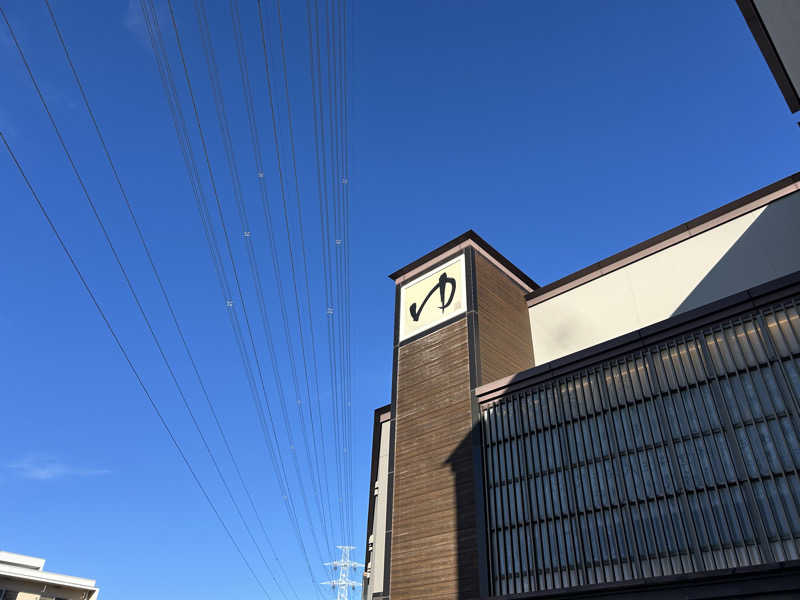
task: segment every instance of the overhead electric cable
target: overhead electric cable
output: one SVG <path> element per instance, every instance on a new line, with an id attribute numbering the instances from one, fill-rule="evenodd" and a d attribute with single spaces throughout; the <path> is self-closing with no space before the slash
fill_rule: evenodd
<path id="1" fill-rule="evenodd" d="M 336 398 L 336 384 L 333 359 L 335 348 L 334 332 L 330 251 L 330 237 L 328 232 L 327 183 L 325 172 L 324 137 L 323 117 L 321 113 L 322 107 L 319 101 L 317 88 L 320 86 L 318 61 L 315 60 L 314 41 L 314 36 L 312 24 L 312 13 L 310 0 L 306 0 L 307 25 L 309 46 L 309 53 L 314 136 L 316 176 L 320 222 L 320 242 L 322 253 L 323 274 L 326 308 L 326 326 L 331 384 L 331 398 L 334 403 Z M 327 472 L 327 463 L 325 459 L 324 436 L 323 439 L 323 458 L 325 471 Z M 327 497 L 329 498 L 330 492 L 328 488 Z"/>
<path id="2" fill-rule="evenodd" d="M 319 411 L 320 405 L 319 399 L 320 391 L 318 373 L 319 367 L 316 349 L 316 338 L 314 332 L 312 298 L 309 281 L 309 271 L 306 247 L 303 213 L 298 172 L 291 95 L 289 86 L 287 57 L 283 21 L 281 10 L 281 0 L 276 0 L 276 15 L 279 31 L 280 51 L 282 64 L 283 80 L 286 101 L 288 130 L 291 160 L 295 191 L 300 244 L 303 268 L 303 272 L 307 302 L 307 317 L 312 360 L 312 370 L 314 378 L 314 396 Z M 319 450 L 315 447 L 315 454 Z"/>
<path id="3" fill-rule="evenodd" d="M 212 226 L 191 145 L 168 61 L 153 7 L 148 8 L 146 1 L 142 0 L 141 4 L 145 23 L 164 89 L 181 151 L 187 170 L 200 217 L 224 301 L 228 309 L 227 311 L 251 393 L 265 437 L 266 427 L 263 412 L 259 410 L 259 394 L 246 349 L 236 310 L 231 299 L 231 293 L 220 257 L 220 253 Z M 269 448 L 272 441 L 267 436 L 265 442 Z"/>
<path id="4" fill-rule="evenodd" d="M 177 46 L 189 94 L 213 193 L 217 208 L 217 212 L 224 235 L 225 244 L 230 262 L 246 325 L 264 399 L 277 455 L 273 460 L 277 476 L 283 475 L 284 480 L 283 485 L 286 490 L 286 499 L 291 503 L 288 478 L 286 474 L 274 419 L 264 380 L 263 370 L 261 366 L 236 264 L 213 171 L 198 108 L 193 89 L 172 3 L 168 0 L 167 4 L 170 12 L 170 16 Z M 287 418 L 285 422 L 294 464 L 297 471 L 301 497 L 310 522 L 311 522 L 311 513 L 293 445 L 289 423 Z M 320 555 L 321 553 L 315 530 L 311 527 L 311 536 Z M 314 578 L 310 560 L 306 554 L 309 575 Z M 294 517 L 299 540 L 300 538 L 300 529 Z"/>
<path id="5" fill-rule="evenodd" d="M 93 200 L 90 195 L 83 179 L 50 110 L 21 48 L 17 42 L 17 49 L 44 109 L 56 134 L 61 146 L 109 248 L 125 281 L 131 295 L 141 315 L 181 399 L 221 480 L 243 523 L 270 573 L 274 577 L 269 564 L 263 556 L 260 546 L 256 543 L 248 524 L 243 516 L 208 442 L 197 420 L 173 368 L 167 357 L 165 352 L 137 294 Z M 10 31 L 16 42 L 16 38 L 12 28 L 8 22 Z"/>
<path id="6" fill-rule="evenodd" d="M 347 0 L 341 0 L 343 4 L 342 15 L 342 118 L 343 144 L 343 196 L 344 212 L 343 235 L 344 239 L 345 301 L 345 314 L 347 338 L 345 345 L 346 349 L 347 404 L 346 408 L 348 439 L 348 483 L 350 490 L 353 489 L 353 440 L 352 417 L 352 339 L 351 306 L 352 285 L 350 273 L 351 242 L 350 235 L 350 187 L 351 175 L 349 169 L 349 147 L 348 80 L 348 30 L 347 9 L 348 5 Z M 354 518 L 353 514 L 354 508 L 351 491 L 351 500 L 349 504 L 351 529 L 351 540 L 353 535 Z"/>
<path id="7" fill-rule="evenodd" d="M 337 186 L 339 231 L 337 238 L 341 310 L 340 325 L 342 364 L 342 411 L 343 451 L 343 466 L 346 495 L 345 508 L 348 539 L 352 539 L 353 524 L 352 519 L 352 483 L 350 473 L 350 460 L 351 446 L 349 424 L 350 391 L 348 374 L 349 368 L 349 353 L 348 348 L 349 338 L 347 313 L 349 309 L 347 301 L 348 290 L 345 259 L 348 242 L 345 229 L 345 197 L 346 173 L 344 169 L 344 132 L 343 93 L 344 37 L 343 20 L 344 4 L 343 0 L 335 0 L 336 11 L 334 15 L 333 32 L 335 76 L 334 101 L 336 112 L 336 149 L 338 173 L 333 185 Z"/>
<path id="8" fill-rule="evenodd" d="M 272 86 L 265 29 L 263 17 L 262 2 L 258 0 L 257 4 L 262 50 L 264 60 L 265 74 L 270 110 L 272 129 L 278 171 L 280 195 L 283 211 L 285 232 L 287 239 L 287 247 L 289 254 L 289 263 L 298 320 L 298 331 L 300 332 L 301 348 L 303 343 L 301 319 L 300 296 L 297 281 L 288 206 L 286 196 L 286 187 L 280 149 L 280 137 L 278 132 L 276 110 Z"/>
<path id="9" fill-rule="evenodd" d="M 345 441 L 344 455 L 347 490 L 348 488 L 347 516 L 350 538 L 352 539 L 354 523 L 353 515 L 352 442 L 352 395 L 351 352 L 351 313 L 350 306 L 351 286 L 349 268 L 350 245 L 349 226 L 349 198 L 350 176 L 348 169 L 347 95 L 346 71 L 347 65 L 347 26 L 345 17 L 347 10 L 346 0 L 339 0 L 338 5 L 337 27 L 338 35 L 338 50 L 337 107 L 339 112 L 338 129 L 340 176 L 338 181 L 340 204 L 340 229 L 342 242 L 340 246 L 341 262 L 343 353 L 343 386 L 344 390 L 343 415 L 343 426 Z"/>
<path id="10" fill-rule="evenodd" d="M 231 0 L 230 9 L 244 98 L 257 177 L 270 248 L 273 268 L 285 337 L 292 368 L 292 374 L 295 388 L 299 390 L 296 370 L 294 366 L 294 356 L 291 332 L 286 305 L 271 213 L 268 202 L 261 147 L 251 87 L 248 73 L 247 58 L 243 42 L 237 0 Z M 318 489 L 323 493 L 320 482 L 324 482 L 326 487 L 324 494 L 327 499 L 327 478 L 321 475 L 327 472 L 324 450 L 324 436 L 318 436 L 314 419 L 312 402 L 307 402 L 314 446 L 314 458 Z M 325 503 L 318 498 L 324 536 L 328 547 L 332 547 L 329 533 L 330 525 L 325 508 Z M 323 467 L 320 468 L 317 447 L 317 436 L 323 449 L 322 453 Z M 310 385 L 306 376 L 306 389 L 309 394 Z M 298 328 L 298 332 L 302 335 L 302 329 Z M 306 446 L 308 450 L 308 443 L 305 439 Z M 325 430 L 320 429 L 320 434 Z"/>
<path id="11" fill-rule="evenodd" d="M 148 8 L 146 0 L 142 0 L 141 4 L 148 33 L 172 117 L 181 151 L 184 159 L 206 238 L 218 278 L 223 298 L 228 308 L 227 312 L 251 394 L 267 449 L 275 470 L 281 494 L 293 525 L 298 530 L 293 506 L 279 469 L 279 465 L 267 431 L 266 418 L 260 403 L 258 389 L 236 310 L 231 299 L 231 295 L 220 257 L 220 253 L 210 220 L 191 145 L 166 54 L 157 20 L 157 16 L 152 5 Z"/>
<path id="12" fill-rule="evenodd" d="M 204 487 L 148 389 L 117 334 L 60 234 L 10 146 L 4 134 L 0 131 L 0 136 L 25 183 L 34 198 L 36 203 L 85 289 L 132 372 L 172 443 L 202 494 L 211 508 L 254 580 L 267 598 L 271 597 L 255 572 L 213 501 Z M 3 18 L 8 23 L 4 11 L 0 8 Z"/>
<path id="13" fill-rule="evenodd" d="M 237 291 L 242 307 L 242 312 L 245 322 L 264 400 L 270 420 L 275 447 L 272 447 L 272 441 L 268 441 L 268 447 L 279 453 L 280 447 L 271 411 L 271 407 L 266 390 L 263 373 L 256 348 L 255 340 L 250 322 L 234 256 L 227 227 L 225 223 L 224 214 L 219 196 L 199 113 L 182 47 L 172 4 L 168 0 L 168 4 L 172 24 L 187 86 L 191 100 L 195 120 L 215 201 L 223 232 L 223 236 Z M 278 474 L 282 473 L 286 482 L 286 475 L 281 466 L 283 461 L 276 461 L 277 457 L 273 454 Z M 264 413 L 260 401 L 257 405 L 258 412 Z M 269 436 L 266 436 L 265 440 L 269 440 Z"/>
<path id="14" fill-rule="evenodd" d="M 340 354 L 341 327 L 337 312 L 340 308 L 339 298 L 338 253 L 330 243 L 336 237 L 337 211 L 336 190 L 335 181 L 336 177 L 334 133 L 333 121 L 335 112 L 333 104 L 332 87 L 331 48 L 330 9 L 326 13 L 326 33 L 327 65 L 326 76 L 323 80 L 320 74 L 318 90 L 320 95 L 320 114 L 324 115 L 324 86 L 328 91 L 328 121 L 329 127 L 328 144 L 325 143 L 324 130 L 324 116 L 321 128 L 322 138 L 323 170 L 326 192 L 330 185 L 329 202 L 326 202 L 326 226 L 333 270 L 331 274 L 332 290 L 332 307 L 330 311 L 329 325 L 332 329 L 333 343 L 330 355 L 334 392 L 331 403 L 334 429 L 335 457 L 337 476 L 338 505 L 341 531 L 342 536 L 346 536 L 345 496 L 342 454 L 343 437 L 341 429 L 340 402 L 342 395 L 342 379 L 340 371 L 341 359 L 336 357 Z M 318 65 L 322 62 L 320 50 L 320 27 L 317 0 L 315 0 L 315 14 L 317 26 L 316 40 Z M 330 175 L 326 173 L 328 161 L 324 159 L 330 145 Z"/>
<path id="15" fill-rule="evenodd" d="M 311 350 L 316 397 L 319 397 L 318 367 L 312 313 L 313 313 L 308 272 L 308 262 L 307 258 L 300 192 L 300 187 L 297 168 L 296 150 L 292 111 L 292 105 L 288 79 L 288 72 L 283 23 L 281 12 L 281 0 L 276 0 L 277 20 L 279 28 L 279 33 L 281 56 L 283 71 L 283 80 L 286 99 L 288 133 L 289 135 L 291 159 L 295 190 L 298 219 L 299 235 L 307 300 L 307 312 L 308 326 L 311 337 Z"/>
<path id="16" fill-rule="evenodd" d="M 49 1 L 44 0 L 65 56 L 99 140 L 131 219 L 165 302 L 177 332 L 229 456 L 261 529 L 263 535 L 272 553 L 276 564 L 280 565 L 289 586 L 297 597 L 297 592 L 293 588 L 292 581 L 285 572 L 266 529 L 231 447 L 228 439 L 177 317 L 176 312 L 168 294 L 120 176 L 74 64 Z M 198 424 L 181 391 L 182 398 L 212 460 L 226 490 L 242 522 L 271 576 L 280 590 L 280 585 L 263 553 L 239 507 L 221 470 Z"/>
<path id="17" fill-rule="evenodd" d="M 208 73 L 212 88 L 222 138 L 233 186 L 233 192 L 244 234 L 244 238 L 259 305 L 266 340 L 287 435 L 292 451 L 292 456 L 298 481 L 301 485 L 301 493 L 305 494 L 305 490 L 302 486 L 302 472 L 294 450 L 295 446 L 288 414 L 282 380 L 277 363 L 277 357 L 268 318 L 257 260 L 253 247 L 251 231 L 241 191 L 241 184 L 226 112 L 223 93 L 220 85 L 215 56 L 202 0 L 195 0 L 195 4 Z M 323 513 L 319 486 L 315 476 L 318 470 L 311 456 L 310 447 L 301 401 L 299 397 L 300 390 L 294 363 L 294 357 L 289 355 L 295 389 L 298 396 L 297 406 L 312 488 L 317 500 L 321 518 Z M 311 512 L 304 497 L 307 512 L 314 532 Z M 291 341 L 287 322 L 285 326 L 286 339 Z"/>
<path id="18" fill-rule="evenodd" d="M 267 432 L 266 416 L 256 391 L 256 385 L 250 362 L 249 353 L 244 344 L 241 330 L 234 310 L 229 311 L 233 316 L 232 325 L 248 380 L 265 442 L 288 513 L 290 521 L 300 544 L 309 573 L 313 580 L 313 570 L 305 547 L 291 496 L 288 489 L 288 481 L 282 460 L 277 459 L 281 451 L 267 394 L 262 370 L 236 267 L 213 173 L 194 95 L 179 35 L 172 5 L 168 3 L 173 28 L 176 34 L 176 41 L 184 72 L 202 147 L 225 239 L 227 249 L 240 299 L 260 385 L 270 420 L 273 441 Z M 151 40 L 155 53 L 164 55 L 166 71 L 165 90 L 168 96 L 175 94 L 175 103 L 179 103 L 161 38 L 157 15 L 151 1 L 149 9 L 151 16 L 154 34 Z M 185 131 L 185 124 L 181 122 L 175 126 L 181 146 L 192 156 L 190 139 L 181 139 Z M 196 170 L 188 166 L 190 179 L 194 179 L 193 189 L 201 188 Z M 207 219 L 207 210 L 201 207 L 201 219 Z M 229 308 L 233 308 L 232 300 L 227 300 Z M 204 202 L 203 194 L 199 194 L 200 200 Z M 180 110 L 176 112 L 181 120 Z M 146 0 L 142 0 L 143 7 Z M 212 253 L 216 250 L 211 247 Z"/>

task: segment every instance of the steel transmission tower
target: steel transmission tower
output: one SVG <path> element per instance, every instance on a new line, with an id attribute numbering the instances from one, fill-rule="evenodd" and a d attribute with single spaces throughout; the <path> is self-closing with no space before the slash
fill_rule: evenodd
<path id="1" fill-rule="evenodd" d="M 333 567 L 334 571 L 338 571 L 338 576 L 336 579 L 322 583 L 322 585 L 330 585 L 332 589 L 337 589 L 337 600 L 349 600 L 349 590 L 361 585 L 361 583 L 353 581 L 348 578 L 348 570 L 354 570 L 358 567 L 364 568 L 364 565 L 350 560 L 349 553 L 356 547 L 350 546 L 336 546 L 341 550 L 342 554 L 340 560 L 326 563 L 325 566 Z"/>

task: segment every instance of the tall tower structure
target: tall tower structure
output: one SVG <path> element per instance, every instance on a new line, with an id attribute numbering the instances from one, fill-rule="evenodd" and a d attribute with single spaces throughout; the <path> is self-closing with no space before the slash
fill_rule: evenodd
<path id="1" fill-rule="evenodd" d="M 385 531 L 373 531 L 371 543 L 384 563 L 368 565 L 371 598 L 391 596 L 392 600 L 478 598 L 487 594 L 483 509 L 480 437 L 472 433 L 479 420 L 479 411 L 471 390 L 483 383 L 533 366 L 533 356 L 525 294 L 536 288 L 536 284 L 471 230 L 391 275 L 396 287 L 393 381 L 386 488 L 374 491 L 381 503 L 385 493 Z"/>
<path id="2" fill-rule="evenodd" d="M 349 592 L 359 586 L 362 586 L 360 582 L 353 581 L 349 579 L 349 571 L 354 570 L 359 567 L 363 568 L 363 564 L 350 560 L 350 551 L 355 548 L 352 546 L 337 546 L 343 554 L 339 560 L 325 563 L 325 565 L 333 568 L 338 574 L 336 579 L 321 583 L 324 585 L 328 585 L 337 590 L 337 600 L 349 600 Z"/>

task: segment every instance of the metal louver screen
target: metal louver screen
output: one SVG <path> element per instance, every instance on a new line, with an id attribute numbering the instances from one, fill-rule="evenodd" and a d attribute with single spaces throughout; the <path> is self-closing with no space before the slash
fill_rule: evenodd
<path id="1" fill-rule="evenodd" d="M 796 298 L 727 320 L 505 395 L 481 413 L 491 593 L 498 595 L 649 578 L 776 562 L 800 558 L 800 419 L 800 320 Z"/>

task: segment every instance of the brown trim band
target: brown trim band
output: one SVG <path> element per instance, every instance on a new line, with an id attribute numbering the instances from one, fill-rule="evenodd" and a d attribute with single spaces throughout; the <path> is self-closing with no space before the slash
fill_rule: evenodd
<path id="1" fill-rule="evenodd" d="M 526 297 L 529 307 L 535 305 L 611 272 L 721 224 L 800 189 L 800 171 L 702 215 L 582 269 L 528 293 Z"/>

